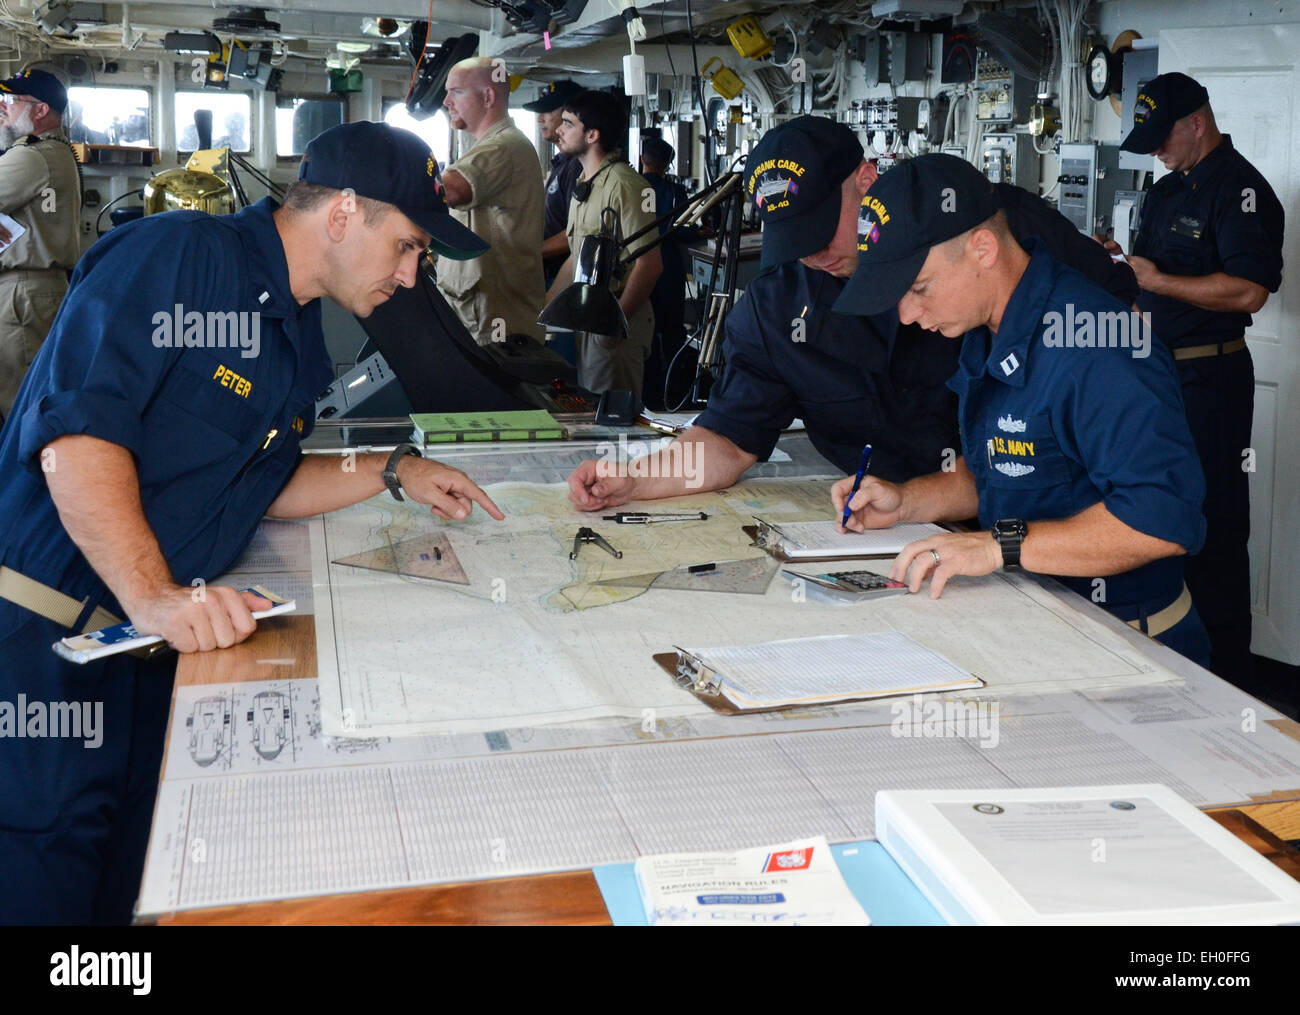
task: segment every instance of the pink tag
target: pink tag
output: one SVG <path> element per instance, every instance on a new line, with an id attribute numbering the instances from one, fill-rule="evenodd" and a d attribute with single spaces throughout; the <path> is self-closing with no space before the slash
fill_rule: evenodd
<path id="1" fill-rule="evenodd" d="M 543 34 L 544 44 L 544 48 L 548 51 L 551 47 L 551 42 L 550 38 L 549 31 L 544 31 Z"/>

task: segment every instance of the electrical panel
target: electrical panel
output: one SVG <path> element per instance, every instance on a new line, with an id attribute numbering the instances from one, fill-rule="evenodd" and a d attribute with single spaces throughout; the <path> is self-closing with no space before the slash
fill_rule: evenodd
<path id="1" fill-rule="evenodd" d="M 973 101 L 976 105 L 976 119 L 983 123 L 1022 123 L 1028 120 L 1030 106 L 1036 101 L 1036 84 L 1028 78 L 1014 73 L 1001 62 L 984 51 L 980 51 L 976 72 Z"/>
<path id="2" fill-rule="evenodd" d="M 982 157 L 979 167 L 990 181 L 996 183 L 1009 183 L 1037 193 L 1039 165 L 1037 156 L 1033 149 L 1032 140 L 1027 134 L 986 134 L 982 140 Z"/>
<path id="3" fill-rule="evenodd" d="M 1117 146 L 1101 145 L 1094 142 L 1062 143 L 1060 150 L 1059 190 L 1058 207 L 1060 212 L 1082 232 L 1089 235 L 1104 232 L 1114 203 L 1114 194 L 1120 183 Z"/>
<path id="4" fill-rule="evenodd" d="M 870 87 L 885 84 L 899 85 L 907 81 L 923 81 L 927 77 L 930 51 L 930 35 L 915 32 L 869 31 L 854 38 L 852 45 L 863 63 L 865 83 Z"/>
<path id="5" fill-rule="evenodd" d="M 1123 53 L 1123 84 L 1121 100 L 1121 138 L 1126 137 L 1133 127 L 1133 115 L 1138 93 L 1152 79 L 1158 75 L 1158 49 L 1131 50 Z M 1156 167 L 1154 156 L 1122 151 L 1119 156 L 1119 168 L 1150 171 Z"/>

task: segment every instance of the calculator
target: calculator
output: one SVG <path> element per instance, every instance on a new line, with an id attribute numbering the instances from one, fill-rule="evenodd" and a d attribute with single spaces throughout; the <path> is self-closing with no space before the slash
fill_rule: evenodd
<path id="1" fill-rule="evenodd" d="M 876 596 L 908 592 L 908 586 L 903 582 L 867 570 L 814 574 L 806 574 L 787 569 L 783 571 L 788 576 L 809 581 L 826 588 L 860 597 L 869 596 Z"/>

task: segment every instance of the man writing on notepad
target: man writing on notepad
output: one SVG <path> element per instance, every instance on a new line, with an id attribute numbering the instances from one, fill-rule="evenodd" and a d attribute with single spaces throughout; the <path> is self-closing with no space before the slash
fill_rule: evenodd
<path id="1" fill-rule="evenodd" d="M 1206 531 L 1200 508 L 1205 484 L 1185 417 L 1172 357 L 1119 301 L 1055 259 L 1036 241 L 1016 242 L 990 183 L 969 164 L 947 155 L 928 155 L 908 162 L 881 178 L 863 209 L 859 268 L 836 305 L 841 312 L 871 314 L 896 305 L 900 319 L 953 339 L 962 338 L 958 370 L 948 384 L 957 393 L 963 455 L 954 467 L 899 484 L 868 476 L 854 495 L 850 476 L 832 489 L 837 517 L 849 502 L 849 529 L 881 528 L 902 521 L 953 521 L 978 516 L 986 531 L 934 535 L 909 544 L 895 560 L 890 576 L 909 579 L 915 593 L 929 577 L 934 598 L 954 575 L 980 576 L 1008 566 L 1055 576 L 1133 626 L 1203 664 L 1208 662 L 1208 639 L 1183 582 L 1183 555 L 1197 551 Z"/>
<path id="2" fill-rule="evenodd" d="M 694 445 L 701 476 L 674 476 L 671 463 L 684 449 L 664 449 L 638 478 L 610 475 L 607 462 L 584 461 L 569 478 L 570 498 L 580 510 L 595 511 L 635 500 L 655 499 L 730 487 L 751 465 L 770 456 L 782 431 L 797 417 L 804 420 L 812 445 L 840 471 L 853 473 L 865 442 L 874 443 L 871 473 L 898 482 L 936 470 L 958 445 L 956 399 L 945 383 L 957 367 L 957 349 L 940 336 L 900 322 L 892 305 L 870 317 L 843 316 L 831 309 L 857 265 L 858 224 L 864 201 L 879 183 L 875 163 L 866 159 L 860 142 L 851 128 L 822 117 L 801 116 L 768 131 L 747 158 L 744 186 L 763 223 L 761 271 L 727 317 L 723 347 L 724 369 L 709 394 L 708 407 L 678 442 Z M 1060 257 L 1131 305 L 1138 292 L 1132 270 L 1120 265 L 1035 195 L 1008 187 L 1013 234 L 1041 236 Z"/>
<path id="3" fill-rule="evenodd" d="M 0 510 L 8 522 L 0 544 L 0 699 L 102 705 L 102 741 L 94 747 L 71 738 L 0 738 L 0 923 L 128 923 L 140 884 L 170 702 L 175 657 L 144 660 L 118 654 L 79 667 L 56 657 L 49 646 L 64 637 L 129 619 L 142 634 L 158 634 L 184 653 L 232 646 L 250 636 L 261 597 L 203 583 L 227 571 L 248 545 L 262 517 L 305 517 L 347 506 L 388 489 L 430 506 L 440 518 L 463 519 L 477 503 L 496 518 L 503 517 L 487 495 L 459 471 L 422 459 L 413 448 L 349 459 L 300 453 L 312 425 L 315 396 L 333 379 L 321 329 L 319 297 L 326 295 L 362 318 L 414 279 L 419 258 L 432 240 L 444 255 L 472 257 L 484 249 L 480 239 L 451 218 L 438 192 L 432 153 L 414 134 L 361 121 L 333 128 L 312 141 L 282 207 L 267 198 L 230 217 L 177 211 L 116 228 L 82 258 L 55 323 L 24 381 L 0 438 Z"/>

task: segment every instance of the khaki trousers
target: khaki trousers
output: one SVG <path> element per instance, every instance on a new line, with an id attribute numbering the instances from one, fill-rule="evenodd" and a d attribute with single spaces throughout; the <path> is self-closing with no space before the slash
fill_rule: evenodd
<path id="1" fill-rule="evenodd" d="M 67 288 L 67 275 L 62 269 L 13 269 L 0 272 L 0 411 L 7 417 L 15 400 L 18 390 L 27 371 L 49 331 Z"/>
<path id="2" fill-rule="evenodd" d="M 639 400 L 642 394 L 645 366 L 652 344 L 654 325 L 653 311 L 648 300 L 629 320 L 628 338 L 616 339 L 580 332 L 576 335 L 579 385 L 597 394 L 610 390 L 632 390 Z"/>

